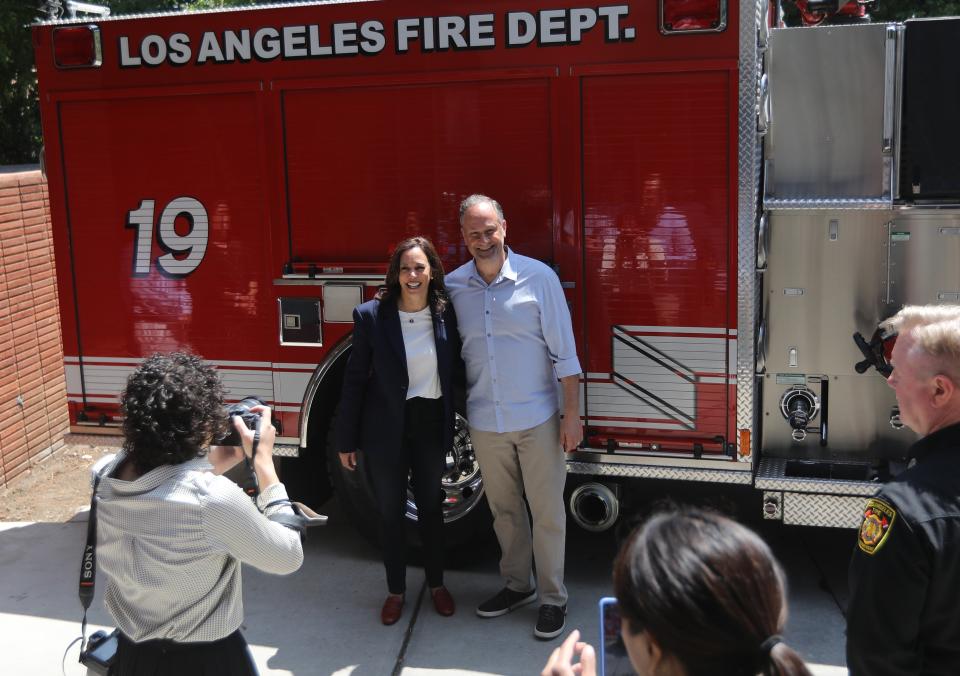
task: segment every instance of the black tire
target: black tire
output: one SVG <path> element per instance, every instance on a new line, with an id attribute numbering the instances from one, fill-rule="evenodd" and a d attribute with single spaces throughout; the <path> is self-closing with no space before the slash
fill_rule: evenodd
<path id="1" fill-rule="evenodd" d="M 295 458 L 287 457 L 278 458 L 280 479 L 284 484 L 290 498 L 317 509 L 327 501 L 332 495 L 332 490 L 327 473 L 326 460 L 323 456 L 317 457 L 312 456 L 302 449 L 299 457 Z"/>
<path id="2" fill-rule="evenodd" d="M 444 484 L 447 497 L 444 509 L 444 534 L 445 548 L 451 552 L 465 548 L 472 548 L 478 543 L 487 541 L 492 530 L 492 518 L 482 486 L 482 481 L 470 443 L 465 420 L 458 417 L 458 428 L 453 451 L 448 456 L 448 469 Z M 358 452 L 356 470 L 352 471 L 343 468 L 333 442 L 333 431 L 337 414 L 335 413 L 328 428 L 327 443 L 328 472 L 340 507 L 365 539 L 379 547 L 379 520 L 376 500 L 363 454 Z M 406 522 L 408 546 L 413 550 L 420 549 L 420 540 L 416 522 L 416 507 L 408 487 L 407 515 Z M 453 480 L 458 475 L 461 481 Z M 413 559 L 418 555 L 414 550 Z"/>

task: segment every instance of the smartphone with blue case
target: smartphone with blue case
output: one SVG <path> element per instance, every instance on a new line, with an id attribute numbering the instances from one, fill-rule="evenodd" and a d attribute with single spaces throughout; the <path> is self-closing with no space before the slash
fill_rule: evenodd
<path id="1" fill-rule="evenodd" d="M 611 597 L 605 597 L 599 600 L 600 631 L 599 652 L 599 676 L 634 676 L 634 672 L 621 636 L 621 619 L 618 605 L 616 599 Z"/>

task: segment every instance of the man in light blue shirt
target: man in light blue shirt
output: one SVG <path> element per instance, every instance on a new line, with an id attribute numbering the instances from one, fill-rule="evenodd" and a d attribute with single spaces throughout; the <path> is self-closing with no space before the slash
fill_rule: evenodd
<path id="1" fill-rule="evenodd" d="M 500 569 L 506 587 L 476 609 L 480 617 L 497 617 L 536 600 L 538 585 L 541 604 L 534 635 L 547 640 L 563 632 L 568 594 L 563 583 L 566 517 L 563 501 L 566 467 L 564 451 L 573 451 L 583 439 L 579 413 L 579 364 L 568 307 L 558 277 L 545 263 L 520 255 L 505 246 L 506 224 L 500 204 L 484 195 L 471 195 L 460 204 L 460 222 L 464 239 L 473 259 L 445 277 L 447 288 L 457 314 L 468 383 L 467 417 L 502 553 Z M 533 526 L 531 534 L 524 494 L 529 505 Z M 531 573 L 534 560 L 536 564 L 536 586 Z M 562 418 L 558 380 L 562 388 Z"/>

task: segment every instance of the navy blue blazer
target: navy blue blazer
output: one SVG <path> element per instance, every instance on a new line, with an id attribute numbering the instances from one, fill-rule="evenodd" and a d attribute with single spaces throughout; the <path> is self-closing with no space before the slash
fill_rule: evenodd
<path id="1" fill-rule="evenodd" d="M 345 373 L 339 411 L 335 426 L 335 440 L 337 451 L 342 453 L 360 450 L 368 454 L 397 452 L 402 439 L 406 396 L 409 382 L 402 331 L 396 302 L 372 300 L 355 307 L 353 314 L 354 320 L 353 345 Z M 463 366 L 460 355 L 460 338 L 453 306 L 448 302 L 441 317 L 433 316 L 433 323 L 439 378 L 444 405 L 443 449 L 449 449 L 453 442 L 455 401 L 463 376 Z"/>

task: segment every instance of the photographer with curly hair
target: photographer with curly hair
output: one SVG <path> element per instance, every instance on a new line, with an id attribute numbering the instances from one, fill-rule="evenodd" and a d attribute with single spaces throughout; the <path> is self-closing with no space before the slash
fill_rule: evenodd
<path id="1" fill-rule="evenodd" d="M 304 557 L 299 533 L 267 518 L 278 513 L 293 513 L 283 485 L 279 482 L 272 460 L 275 431 L 268 406 L 252 407 L 260 415 L 259 440 L 252 463 L 261 489 L 255 504 L 235 483 L 219 475 L 253 452 L 254 433 L 235 417 L 230 422 L 239 434 L 244 448 L 209 445 L 224 435 L 228 422 L 223 400 L 223 387 L 215 368 L 193 355 L 177 353 L 148 357 L 130 377 L 122 396 L 124 442 L 122 450 L 105 470 L 97 488 L 97 554 L 99 567 L 107 582 L 103 601 L 121 633 L 113 675 L 231 675 L 258 674 L 239 628 L 242 622 L 241 562 L 271 574 L 290 574 L 299 568 Z"/>

